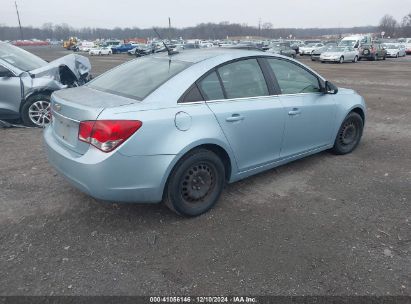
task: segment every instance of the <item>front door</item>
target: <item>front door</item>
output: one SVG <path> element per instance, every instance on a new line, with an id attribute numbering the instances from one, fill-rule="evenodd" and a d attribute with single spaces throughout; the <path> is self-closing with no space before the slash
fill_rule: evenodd
<path id="1" fill-rule="evenodd" d="M 11 118 L 15 118 L 19 116 L 19 110 L 22 98 L 20 77 L 14 76 L 8 69 L 0 65 L 0 118 L 4 119 Z"/>
<path id="2" fill-rule="evenodd" d="M 281 91 L 280 99 L 285 111 L 285 129 L 281 152 L 281 158 L 291 157 L 308 151 L 328 145 L 332 142 L 332 138 L 336 108 L 334 96 L 322 93 L 320 83 L 318 77 L 305 68 L 291 61 L 280 59 L 267 59 L 268 62 L 274 73 Z"/>

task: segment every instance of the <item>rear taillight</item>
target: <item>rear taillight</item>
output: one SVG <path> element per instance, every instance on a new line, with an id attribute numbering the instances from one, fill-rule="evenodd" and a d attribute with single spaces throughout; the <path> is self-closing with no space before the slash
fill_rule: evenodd
<path id="1" fill-rule="evenodd" d="M 142 122 L 137 120 L 99 120 L 95 121 L 80 121 L 78 137 L 79 140 L 90 144 L 104 152 L 109 152 L 114 150 L 133 134 L 142 126 Z"/>

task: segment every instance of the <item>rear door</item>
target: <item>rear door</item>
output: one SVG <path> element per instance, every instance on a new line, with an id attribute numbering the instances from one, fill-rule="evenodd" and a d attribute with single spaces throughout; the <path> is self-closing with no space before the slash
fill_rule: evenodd
<path id="1" fill-rule="evenodd" d="M 260 60 L 256 58 L 250 58 L 228 63 L 214 70 L 197 83 L 209 107 L 215 115 L 234 153 L 240 171 L 245 171 L 274 161 L 279 158 L 284 127 L 284 110 L 278 95 L 274 95 L 274 90 L 268 86 Z"/>
<path id="2" fill-rule="evenodd" d="M 266 59 L 275 76 L 281 91 L 280 98 L 285 110 L 285 126 L 284 137 L 280 154 L 281 158 L 285 158 L 289 157 L 330 144 L 332 138 L 336 107 L 333 95 L 325 94 L 321 93 L 321 89 L 320 82 L 317 76 L 302 66 L 294 62 L 288 60 L 277 58 Z"/>

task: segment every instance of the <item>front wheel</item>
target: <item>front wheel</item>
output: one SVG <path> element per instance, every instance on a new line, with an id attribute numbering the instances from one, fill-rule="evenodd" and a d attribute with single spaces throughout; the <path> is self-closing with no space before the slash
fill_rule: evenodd
<path id="1" fill-rule="evenodd" d="M 355 63 L 358 61 L 358 57 L 356 55 L 353 60 L 354 64 Z"/>
<path id="2" fill-rule="evenodd" d="M 39 94 L 30 97 L 26 100 L 21 110 L 21 118 L 25 126 L 32 127 L 44 127 L 49 124 L 51 120 L 50 107 L 50 96 L 45 94 Z"/>
<path id="3" fill-rule="evenodd" d="M 339 62 L 341 65 L 344 61 L 344 57 L 342 55 L 339 60 Z"/>
<path id="4" fill-rule="evenodd" d="M 341 125 L 336 137 L 333 148 L 331 150 L 334 154 L 341 155 L 347 154 L 352 152 L 358 145 L 361 139 L 363 131 L 363 127 L 364 123 L 362 117 L 357 113 L 351 112 L 346 117 Z"/>
<path id="5" fill-rule="evenodd" d="M 189 153 L 179 161 L 173 170 L 169 178 L 166 189 L 165 198 L 166 205 L 172 210 L 181 215 L 191 217 L 200 215 L 206 212 L 212 208 L 218 200 L 224 187 L 225 179 L 225 168 L 223 162 L 216 154 L 211 151 L 203 149 L 198 149 Z"/>

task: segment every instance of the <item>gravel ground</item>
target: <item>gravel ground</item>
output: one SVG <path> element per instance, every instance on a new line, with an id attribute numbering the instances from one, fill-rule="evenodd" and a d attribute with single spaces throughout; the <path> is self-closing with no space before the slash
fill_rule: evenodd
<path id="1" fill-rule="evenodd" d="M 159 295 L 184 294 L 207 295 L 236 294 L 271 295 L 411 295 L 410 277 L 411 271 L 411 91 L 411 57 L 374 62 L 347 63 L 342 65 L 313 63 L 307 58 L 300 59 L 339 86 L 353 88 L 366 98 L 368 109 L 368 118 L 362 142 L 354 153 L 346 156 L 336 156 L 324 152 L 227 186 L 222 198 L 212 211 L 195 219 L 184 219 L 175 215 L 162 205 L 111 204 L 98 201 L 73 188 L 48 165 L 42 146 L 42 129 L 0 129 L 0 295 Z M 106 57 L 92 57 L 93 74 L 97 75 L 131 58 L 125 54 Z M 61 48 L 30 48 L 30 50 L 48 61 L 69 53 Z"/>

